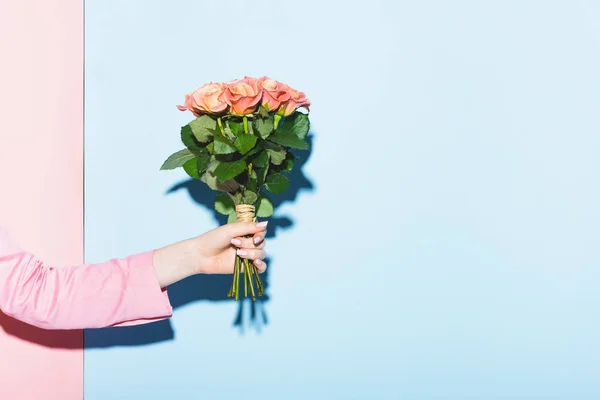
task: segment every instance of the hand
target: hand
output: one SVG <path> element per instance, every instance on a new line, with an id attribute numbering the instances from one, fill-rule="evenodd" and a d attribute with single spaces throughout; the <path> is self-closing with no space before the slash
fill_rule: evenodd
<path id="1" fill-rule="evenodd" d="M 238 223 L 240 222 L 225 225 L 205 233 L 195 239 L 197 250 L 197 273 L 212 274 L 229 274 L 233 273 L 236 253 L 242 258 L 253 260 L 260 273 L 266 271 L 266 265 L 263 260 L 267 257 L 264 249 L 266 242 L 264 239 L 267 222 L 255 223 Z"/>
<path id="2" fill-rule="evenodd" d="M 189 276 L 202 273 L 207 274 L 233 274 L 236 252 L 243 258 L 253 260 L 260 273 L 264 272 L 267 266 L 264 262 L 266 255 L 264 248 L 266 244 L 264 240 L 267 222 L 259 223 L 234 223 L 225 225 L 207 232 L 197 237 L 179 242 L 154 251 L 153 263 L 157 278 L 161 287 L 165 287 Z"/>

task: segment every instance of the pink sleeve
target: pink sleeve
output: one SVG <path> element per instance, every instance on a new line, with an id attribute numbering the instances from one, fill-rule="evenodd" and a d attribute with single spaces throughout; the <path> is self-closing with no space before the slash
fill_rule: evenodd
<path id="1" fill-rule="evenodd" d="M 0 227 L 0 309 L 6 314 L 32 325 L 47 329 L 81 329 L 136 324 L 171 317 L 172 308 L 166 293 L 160 287 L 156 278 L 152 262 L 153 251 L 147 252 L 121 259 L 114 259 L 104 263 L 79 265 L 66 267 L 54 267 L 44 263 L 31 254 L 22 250 L 11 241 L 6 231 Z"/>

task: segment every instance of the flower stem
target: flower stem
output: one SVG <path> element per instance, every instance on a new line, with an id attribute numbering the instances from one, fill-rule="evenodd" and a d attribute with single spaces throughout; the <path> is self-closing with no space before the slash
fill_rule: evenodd
<path id="1" fill-rule="evenodd" d="M 275 114 L 274 117 L 274 130 L 277 130 L 279 123 L 282 117 L 281 115 Z"/>
<path id="2" fill-rule="evenodd" d="M 243 119 L 243 123 L 244 131 L 247 135 L 249 133 L 248 124 L 248 120 L 247 116 L 244 116 Z"/>
<path id="3" fill-rule="evenodd" d="M 240 257 L 236 255 L 236 259 L 235 276 L 235 300 L 238 301 L 239 299 L 239 278 L 241 266 L 241 261 Z"/>
<path id="4" fill-rule="evenodd" d="M 223 126 L 221 117 L 218 117 L 217 120 L 220 131 L 221 132 L 224 137 L 225 135 L 224 127 Z"/>
<path id="5" fill-rule="evenodd" d="M 253 265 L 254 269 L 254 274 L 258 291 L 258 294 L 259 296 L 264 294 L 264 288 L 258 272 L 258 267 L 257 269 L 256 265 Z"/>
<path id="6" fill-rule="evenodd" d="M 234 297 L 236 293 L 236 279 L 238 268 L 238 260 L 236 255 L 236 261 L 235 259 L 234 267 L 232 283 L 230 290 L 228 294 L 228 297 Z"/>
<path id="7" fill-rule="evenodd" d="M 250 292 L 251 292 L 252 300 L 254 301 L 256 300 L 256 296 L 254 288 L 252 281 L 252 272 L 254 265 L 250 266 L 250 261 L 246 259 L 244 260 L 245 264 L 245 274 L 247 274 L 249 282 Z"/>
<path id="8" fill-rule="evenodd" d="M 248 287 L 249 277 L 248 270 L 247 266 L 245 266 L 244 271 L 244 296 L 247 297 L 248 295 Z"/>
<path id="9" fill-rule="evenodd" d="M 234 293 L 235 274 L 235 266 L 234 269 L 234 275 L 233 277 L 231 286 L 229 291 L 227 295 L 229 298 L 233 297 Z"/>

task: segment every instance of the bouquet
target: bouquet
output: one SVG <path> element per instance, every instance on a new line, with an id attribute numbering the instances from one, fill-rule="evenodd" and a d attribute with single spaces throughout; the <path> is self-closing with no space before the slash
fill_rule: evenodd
<path id="1" fill-rule="evenodd" d="M 169 170 L 182 167 L 188 175 L 203 182 L 218 193 L 215 202 L 215 211 L 228 216 L 228 222 L 256 222 L 256 217 L 266 218 L 273 215 L 273 204 L 265 191 L 275 195 L 283 193 L 290 187 L 290 181 L 285 174 L 293 170 L 295 157 L 291 149 L 308 150 L 309 145 L 306 139 L 310 126 L 308 115 L 310 104 L 304 93 L 298 91 L 285 84 L 266 77 L 258 78 L 247 77 L 224 83 L 209 83 L 186 95 L 184 105 L 176 106 L 182 111 L 191 111 L 196 118 L 181 128 L 180 135 L 185 148 L 169 156 L 160 169 Z M 227 296 L 239 299 L 240 278 L 243 266 L 244 296 L 250 295 L 253 301 L 265 291 L 257 269 L 253 262 L 236 256 L 232 285 Z"/>

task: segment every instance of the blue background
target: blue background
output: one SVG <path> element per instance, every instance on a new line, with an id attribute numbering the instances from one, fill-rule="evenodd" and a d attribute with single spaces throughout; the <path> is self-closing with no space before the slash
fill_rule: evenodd
<path id="1" fill-rule="evenodd" d="M 86 331 L 85 399 L 397 399 L 600 399 L 599 293 L 600 223 L 600 136 L 600 7 L 590 1 L 374 1 L 347 2 L 86 0 L 86 84 L 85 183 L 86 261 L 95 262 L 143 251 L 202 233 L 217 226 L 207 191 L 189 183 L 183 171 L 161 172 L 158 168 L 168 155 L 180 149 L 179 130 L 192 116 L 175 109 L 185 94 L 204 82 L 267 75 L 305 91 L 312 102 L 313 151 L 303 167 L 292 194 L 281 204 L 271 226 L 276 235 L 269 242 L 268 298 L 252 315 L 250 305 L 221 300 L 229 280 L 192 278 L 170 289 L 176 310 L 171 320 L 141 327 Z"/>

